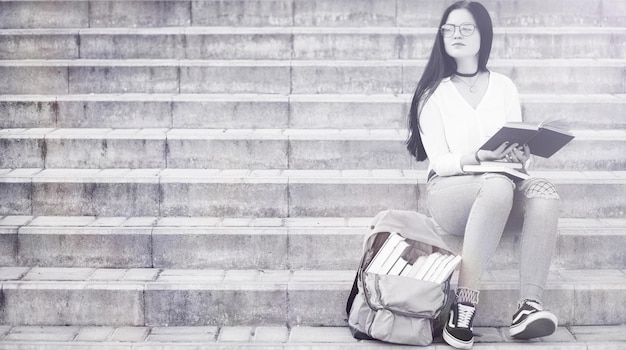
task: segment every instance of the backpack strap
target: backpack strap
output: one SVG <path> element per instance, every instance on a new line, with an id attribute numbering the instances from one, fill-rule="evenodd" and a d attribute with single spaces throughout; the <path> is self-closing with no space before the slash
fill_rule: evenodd
<path id="1" fill-rule="evenodd" d="M 346 312 L 349 318 L 349 316 L 355 298 L 358 293 L 358 287 L 357 283 L 358 277 L 358 273 L 357 273 L 354 279 L 353 285 L 348 298 L 346 306 Z"/>
<path id="2" fill-rule="evenodd" d="M 347 303 L 346 308 L 346 312 L 349 319 L 350 312 L 355 298 L 358 293 L 358 285 L 359 273 L 355 277 L 349 297 Z M 374 340 L 376 339 L 365 333 L 359 331 L 350 327 L 349 327 L 354 338 L 360 340 Z"/>
<path id="3" fill-rule="evenodd" d="M 348 318 L 355 298 L 359 291 L 358 288 L 358 284 L 360 277 L 360 275 L 365 266 L 364 265 L 365 260 L 366 256 L 365 257 L 365 252 L 368 248 L 364 248 L 364 250 L 353 283 L 347 302 L 346 307 L 346 311 Z M 388 234 L 382 236 L 382 238 L 378 238 L 378 241 L 375 240 L 373 245 L 377 245 L 379 249 L 384 241 L 388 236 Z M 375 232 L 368 235 L 368 236 L 365 240 L 366 244 L 369 238 L 374 235 L 379 233 Z"/>
<path id="4" fill-rule="evenodd" d="M 358 267 L 348 299 L 346 307 L 348 318 L 352 307 L 353 302 L 356 296 L 359 292 L 358 286 L 360 281 L 362 280 L 361 275 L 365 267 L 365 262 L 366 256 L 365 252 L 369 247 L 365 249 Z M 385 233 L 376 232 L 369 235 L 366 239 L 366 245 L 370 237 L 378 235 L 372 243 L 372 246 L 377 248 L 376 250 L 380 249 L 385 241 L 388 237 L 390 233 L 384 232 Z M 363 290 L 365 290 L 364 287 L 363 285 Z M 364 338 L 358 338 L 361 339 L 366 339 Z"/>

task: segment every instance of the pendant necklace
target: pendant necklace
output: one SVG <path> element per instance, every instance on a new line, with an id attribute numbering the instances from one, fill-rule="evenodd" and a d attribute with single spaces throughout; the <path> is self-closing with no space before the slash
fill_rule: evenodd
<path id="1" fill-rule="evenodd" d="M 470 93 L 474 93 L 476 92 L 476 88 L 475 86 L 478 81 L 479 75 L 476 75 L 476 78 L 473 83 L 470 84 L 460 78 L 458 72 L 456 77 L 458 81 L 459 81 L 465 85 L 469 88 Z"/>

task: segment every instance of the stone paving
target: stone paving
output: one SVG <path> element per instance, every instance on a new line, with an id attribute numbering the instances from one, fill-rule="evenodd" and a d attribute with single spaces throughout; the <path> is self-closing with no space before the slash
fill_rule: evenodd
<path id="1" fill-rule="evenodd" d="M 136 349 L 165 349 L 234 348 L 321 349 L 369 348 L 373 349 L 394 348 L 404 348 L 401 346 L 375 341 L 359 341 L 353 338 L 347 327 L 326 327 L 246 326 L 224 327 L 207 326 L 197 327 L 97 327 L 93 326 L 81 327 L 0 326 L 0 349 L 46 349 L 51 348 L 85 349 L 94 348 Z M 561 327 L 551 336 L 530 341 L 517 341 L 509 339 L 507 328 L 476 328 L 476 348 L 503 349 L 560 349 L 611 350 L 626 349 L 626 324 L 612 326 L 573 326 Z M 449 348 L 439 338 L 427 349 L 442 349 Z"/>

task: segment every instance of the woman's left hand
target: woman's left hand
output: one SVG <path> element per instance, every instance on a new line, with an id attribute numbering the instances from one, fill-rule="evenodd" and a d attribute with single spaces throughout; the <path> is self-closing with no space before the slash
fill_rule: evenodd
<path id="1" fill-rule="evenodd" d="M 530 159 L 530 151 L 528 145 L 524 145 L 523 147 L 521 146 L 515 147 L 511 149 L 511 151 L 504 157 L 510 162 L 515 162 L 525 164 L 528 159 Z"/>

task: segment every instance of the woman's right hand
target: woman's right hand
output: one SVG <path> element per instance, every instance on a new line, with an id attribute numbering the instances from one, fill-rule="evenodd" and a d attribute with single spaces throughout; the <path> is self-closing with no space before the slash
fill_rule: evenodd
<path id="1" fill-rule="evenodd" d="M 492 151 L 485 150 L 481 150 L 477 151 L 476 155 L 480 161 L 493 161 L 506 159 L 507 155 L 509 155 L 512 150 L 519 146 L 517 143 L 510 144 L 507 142 L 505 142 L 499 146 L 499 147 Z"/>

